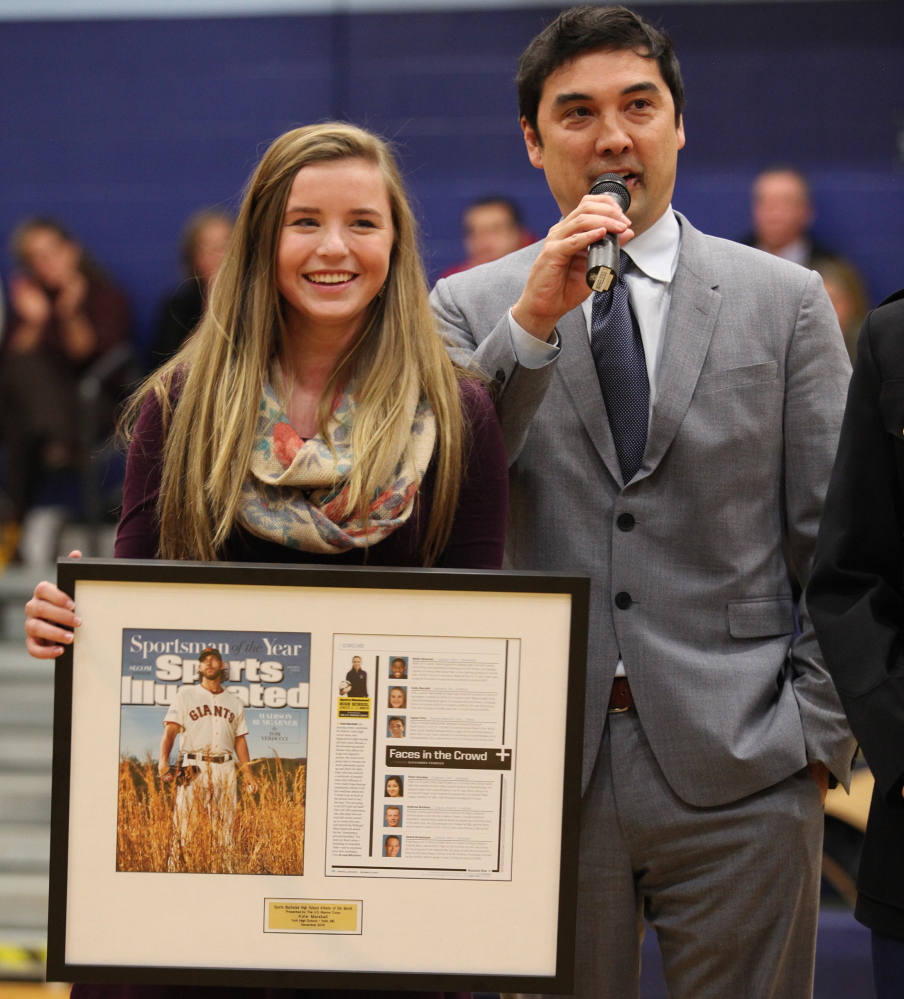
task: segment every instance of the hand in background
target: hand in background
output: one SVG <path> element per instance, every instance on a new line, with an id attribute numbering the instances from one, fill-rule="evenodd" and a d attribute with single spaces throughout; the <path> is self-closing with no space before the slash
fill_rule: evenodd
<path id="1" fill-rule="evenodd" d="M 65 283 L 61 286 L 55 302 L 55 311 L 62 321 L 71 320 L 81 309 L 86 299 L 88 288 L 88 281 L 80 271 L 76 270 L 70 274 Z"/>
<path id="2" fill-rule="evenodd" d="M 44 327 L 52 316 L 52 304 L 46 292 L 33 280 L 23 275 L 17 275 L 11 279 L 9 287 L 10 307 L 22 321 L 11 337 L 10 348 L 17 353 L 27 353 L 36 348 L 41 341 Z"/>

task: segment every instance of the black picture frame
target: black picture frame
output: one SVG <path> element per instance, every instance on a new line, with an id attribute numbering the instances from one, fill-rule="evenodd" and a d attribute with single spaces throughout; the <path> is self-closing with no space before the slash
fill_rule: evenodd
<path id="1" fill-rule="evenodd" d="M 467 945 L 462 946 L 462 971 L 431 973 L 377 970 L 307 970 L 276 968 L 166 966 L 166 941 L 160 940 L 161 965 L 117 963 L 97 964 L 73 963 L 67 957 L 70 874 L 70 853 L 70 774 L 72 762 L 73 648 L 67 648 L 56 665 L 47 976 L 49 981 L 162 985 L 525 992 L 569 994 L 573 987 L 585 677 L 590 579 L 561 573 L 218 563 L 99 559 L 61 559 L 58 563 L 58 585 L 78 603 L 81 583 L 127 584 L 134 583 L 166 584 L 177 588 L 181 599 L 190 600 L 193 586 L 328 588 L 338 591 L 379 590 L 391 598 L 394 591 L 536 595 L 564 595 L 570 598 L 566 716 L 564 720 L 564 754 L 561 760 L 562 790 L 561 846 L 558 858 L 558 915 L 556 920 L 555 974 L 542 976 L 515 973 L 491 974 L 467 969 Z M 342 888 L 345 895 L 355 896 L 354 880 Z"/>

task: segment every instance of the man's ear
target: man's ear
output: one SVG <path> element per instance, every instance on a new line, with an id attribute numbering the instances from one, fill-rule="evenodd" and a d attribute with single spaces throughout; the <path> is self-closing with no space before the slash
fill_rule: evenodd
<path id="1" fill-rule="evenodd" d="M 686 141 L 683 118 L 683 115 L 680 115 L 678 121 L 677 128 L 678 148 L 679 150 L 683 148 Z"/>
<path id="2" fill-rule="evenodd" d="M 539 169 L 543 169 L 543 149 L 539 134 L 536 128 L 530 124 L 526 117 L 522 116 L 520 120 L 529 159 L 532 165 Z"/>

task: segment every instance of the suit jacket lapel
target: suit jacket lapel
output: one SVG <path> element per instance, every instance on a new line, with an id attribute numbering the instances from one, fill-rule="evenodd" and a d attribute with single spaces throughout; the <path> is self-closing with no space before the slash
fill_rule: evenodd
<path id="1" fill-rule="evenodd" d="M 721 297 L 711 263 L 709 250 L 701 234 L 679 215 L 682 228 L 682 243 L 673 286 L 657 391 L 643 465 L 637 479 L 651 474 L 665 454 L 686 414 L 706 357 L 721 304 Z"/>
<path id="2" fill-rule="evenodd" d="M 561 352 L 558 363 L 558 371 L 565 383 L 580 417 L 594 445 L 610 473 L 618 484 L 622 484 L 621 471 L 613 441 L 594 359 L 591 352 L 587 327 L 582 308 L 578 307 L 565 315 L 558 323 L 557 328 L 561 341 Z"/>

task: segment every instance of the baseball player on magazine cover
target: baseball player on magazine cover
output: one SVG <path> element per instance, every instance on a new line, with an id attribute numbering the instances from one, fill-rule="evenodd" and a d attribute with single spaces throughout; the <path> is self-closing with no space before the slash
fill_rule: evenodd
<path id="1" fill-rule="evenodd" d="M 220 681 L 229 674 L 218 649 L 207 647 L 198 655 L 200 684 L 180 687 L 165 717 L 159 759 L 159 770 L 163 782 L 176 784 L 174 815 L 174 852 L 186 841 L 198 823 L 202 811 L 206 815 L 211 835 L 225 847 L 230 844 L 237 803 L 237 768 L 243 772 L 245 790 L 253 794 L 258 790 L 251 771 L 243 705 L 237 696 L 225 690 Z M 177 735 L 180 739 L 178 766 L 171 769 L 169 761 Z"/>
<path id="2" fill-rule="evenodd" d="M 220 874 L 259 873 L 294 875 L 303 874 L 308 704 L 310 665 L 310 633 L 291 632 L 124 628 L 122 638 L 120 727 L 120 775 L 117 826 L 117 871 Z"/>

